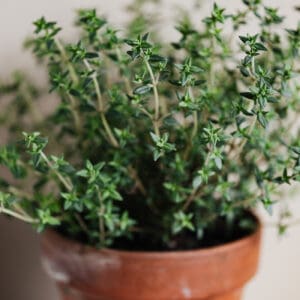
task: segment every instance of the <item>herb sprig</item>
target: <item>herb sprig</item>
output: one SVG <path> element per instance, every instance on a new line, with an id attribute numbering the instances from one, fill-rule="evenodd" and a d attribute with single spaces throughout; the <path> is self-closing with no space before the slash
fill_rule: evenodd
<path id="1" fill-rule="evenodd" d="M 178 249 L 203 246 L 220 236 L 220 223 L 224 234 L 221 239 L 232 239 L 247 226 L 251 229 L 251 218 L 245 212 L 262 203 L 269 213 L 277 201 L 276 192 L 284 184 L 289 184 L 300 179 L 300 150 L 299 133 L 292 134 L 293 121 L 289 123 L 291 116 L 299 114 L 299 64 L 300 28 L 282 29 L 283 18 L 277 9 L 263 5 L 261 1 L 244 1 L 244 10 L 228 15 L 226 9 L 214 4 L 211 14 L 204 19 L 200 29 L 185 18 L 175 27 L 180 35 L 179 41 L 168 44 L 157 40 L 159 35 L 145 32 L 150 21 L 142 18 L 140 2 L 133 21 L 128 25 L 126 38 L 93 10 L 79 10 L 75 24 L 80 28 L 80 38 L 68 45 L 60 37 L 61 28 L 54 22 L 49 22 L 43 17 L 34 22 L 36 35 L 26 43 L 46 66 L 49 76 L 49 90 L 62 100 L 50 116 L 43 117 L 33 100 L 38 91 L 18 74 L 13 84 L 1 84 L 0 95 L 12 94 L 15 98 L 12 105 L 24 107 L 18 114 L 28 113 L 31 117 L 30 133 L 23 132 L 23 143 L 12 143 L 13 138 L 28 128 L 25 121 L 19 126 L 10 125 L 11 143 L 0 148 L 0 161 L 18 180 L 16 184 L 4 179 L 0 181 L 0 212 L 33 224 L 40 231 L 48 227 L 54 227 L 69 236 L 99 247 L 129 247 L 131 241 L 147 244 L 146 249 Z M 256 35 L 239 35 L 238 30 L 249 23 L 257 22 L 259 29 Z M 285 211 L 280 214 L 279 229 L 281 233 L 286 229 L 286 220 L 290 215 Z M 226 24 L 232 25 L 232 35 L 227 35 L 223 29 Z M 5 114 L 0 115 L 4 125 L 11 121 Z M 31 182 L 32 188 L 24 190 L 23 183 Z"/>

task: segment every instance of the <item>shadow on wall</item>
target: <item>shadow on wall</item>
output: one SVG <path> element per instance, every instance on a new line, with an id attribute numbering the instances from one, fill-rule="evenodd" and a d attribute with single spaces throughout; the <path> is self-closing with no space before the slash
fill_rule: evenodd
<path id="1" fill-rule="evenodd" d="M 0 300 L 54 300 L 59 299 L 53 286 L 42 269 L 39 257 L 39 247 L 38 236 L 30 226 L 14 220 L 11 220 L 4 216 L 0 216 L 0 258 L 1 256 L 0 267 L 1 270 L 0 275 Z"/>

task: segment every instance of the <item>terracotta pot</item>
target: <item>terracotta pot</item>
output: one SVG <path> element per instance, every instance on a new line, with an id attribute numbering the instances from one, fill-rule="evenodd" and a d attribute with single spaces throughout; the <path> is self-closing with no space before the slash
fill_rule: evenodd
<path id="1" fill-rule="evenodd" d="M 53 231 L 48 231 L 43 234 L 41 240 L 42 260 L 47 272 L 56 283 L 60 291 L 61 299 L 66 300 L 179 300 L 187 299 L 200 300 L 240 300 L 243 286 L 256 272 L 258 262 L 261 233 L 260 223 L 255 233 L 236 241 L 219 246 L 201 250 L 170 252 L 137 252 L 110 250 L 97 250 L 70 240 L 66 239 Z"/>

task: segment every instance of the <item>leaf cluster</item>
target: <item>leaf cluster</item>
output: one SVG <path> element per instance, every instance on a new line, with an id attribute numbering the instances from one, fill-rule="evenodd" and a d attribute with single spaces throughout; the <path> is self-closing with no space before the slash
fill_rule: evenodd
<path id="1" fill-rule="evenodd" d="M 68 45 L 59 36 L 61 29 L 55 22 L 49 22 L 43 17 L 35 22 L 35 35 L 27 44 L 46 67 L 49 75 L 49 90 L 61 99 L 54 112 L 46 118 L 36 111 L 37 107 L 31 96 L 23 100 L 26 113 L 38 124 L 28 133 L 25 126 L 14 127 L 12 137 L 23 134 L 21 143 L 11 142 L 0 149 L 0 163 L 10 170 L 18 180 L 17 185 L 1 179 L 0 211 L 32 223 L 39 230 L 49 227 L 54 227 L 69 236 L 99 247 L 137 247 L 149 249 L 180 249 L 204 246 L 233 239 L 246 232 L 253 230 L 253 221 L 246 212 L 258 205 L 263 205 L 271 214 L 273 205 L 278 202 L 278 191 L 282 185 L 300 180 L 300 151 L 299 132 L 294 133 L 295 121 L 299 114 L 299 66 L 300 28 L 284 30 L 282 24 L 284 18 L 276 8 L 264 6 L 260 0 L 244 1 L 244 10 L 231 14 L 226 14 L 226 9 L 214 4 L 211 12 L 198 27 L 185 17 L 176 27 L 180 36 L 178 41 L 168 43 L 163 40 L 157 41 L 158 35 L 147 33 L 148 20 L 142 20 L 141 8 L 143 2 L 138 3 L 137 15 L 124 31 L 128 33 L 125 37 L 94 10 L 79 10 L 75 22 L 80 30 L 80 38 Z M 0 93 L 7 95 L 14 92 L 24 96 L 24 90 L 34 98 L 36 91 L 22 78 L 9 85 L 2 85 Z M 256 35 L 239 35 L 240 28 L 255 23 L 259 26 Z M 280 233 L 286 228 L 286 220 L 291 215 L 284 212 L 279 222 Z M 22 187 L 22 181 L 30 180 L 32 188 L 28 191 Z M 225 34 L 224 26 L 232 26 L 232 35 Z M 144 32 L 132 30 L 137 22 Z"/>

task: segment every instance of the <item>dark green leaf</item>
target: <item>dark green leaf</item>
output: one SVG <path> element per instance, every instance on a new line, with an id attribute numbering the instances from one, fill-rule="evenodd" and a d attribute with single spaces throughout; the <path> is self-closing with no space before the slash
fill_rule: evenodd
<path id="1" fill-rule="evenodd" d="M 152 89 L 153 88 L 149 85 L 145 85 L 143 86 L 138 87 L 132 92 L 136 95 L 143 95 L 149 93 Z"/>

